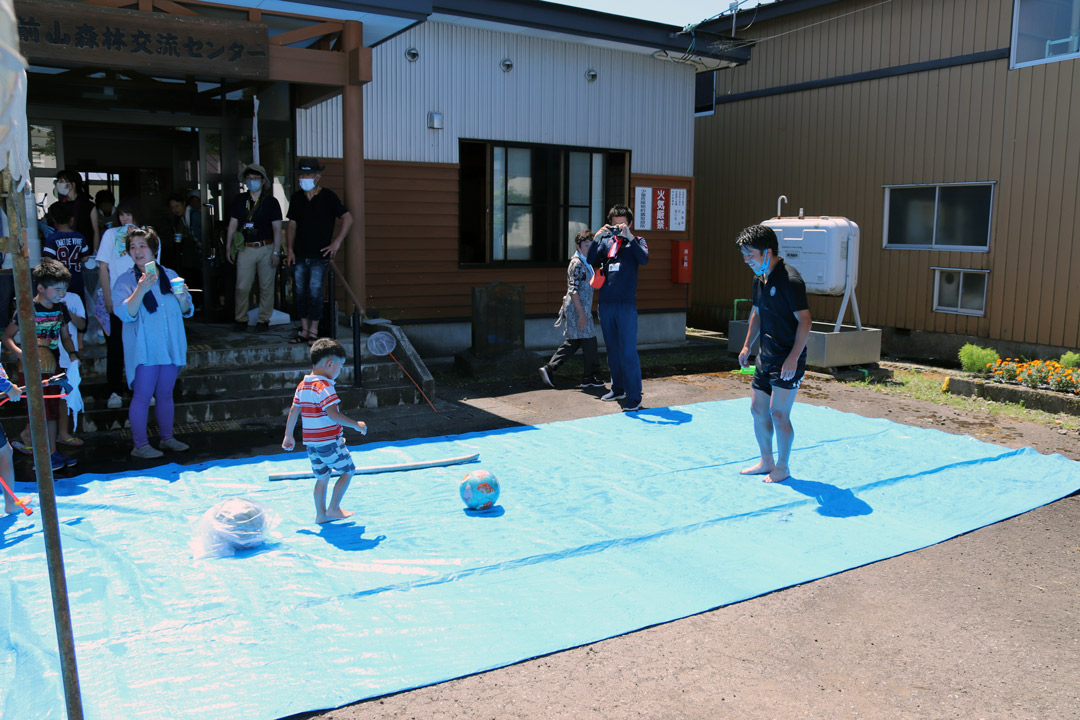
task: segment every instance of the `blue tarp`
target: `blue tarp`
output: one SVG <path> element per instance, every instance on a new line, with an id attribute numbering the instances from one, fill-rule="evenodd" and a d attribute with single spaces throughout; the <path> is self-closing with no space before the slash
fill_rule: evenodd
<path id="1" fill-rule="evenodd" d="M 479 464 L 356 477 L 343 505 L 357 514 L 347 521 L 315 526 L 310 480 L 267 482 L 268 473 L 307 469 L 303 453 L 188 466 L 169 465 L 119 476 L 86 475 L 58 482 L 59 511 L 85 713 L 89 720 L 276 718 L 430 684 L 677 619 L 930 545 L 1061 498 L 1080 488 L 1077 462 L 803 404 L 795 404 L 794 480 L 772 485 L 737 473 L 757 456 L 747 399 L 658 409 L 492 432 L 353 447 L 357 465 L 379 465 L 481 453 Z M 0 518 L 0 719 L 63 718 L 63 694 L 39 514 Z M 283 518 L 267 545 L 229 558 L 194 560 L 188 547 L 196 521 L 210 506 L 228 497 L 246 497 L 268 505 Z M 462 476 L 480 466 L 499 477 L 503 493 L 493 513 L 466 513 L 457 492 Z"/>

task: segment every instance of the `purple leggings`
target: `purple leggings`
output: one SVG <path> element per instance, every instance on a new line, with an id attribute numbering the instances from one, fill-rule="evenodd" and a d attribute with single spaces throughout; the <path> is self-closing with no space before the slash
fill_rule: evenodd
<path id="1" fill-rule="evenodd" d="M 147 430 L 150 398 L 156 397 L 155 414 L 161 439 L 165 440 L 173 437 L 174 410 L 173 391 L 179 372 L 178 365 L 139 365 L 136 369 L 134 382 L 132 386 L 133 395 L 129 408 L 129 419 L 135 448 L 148 445 Z"/>

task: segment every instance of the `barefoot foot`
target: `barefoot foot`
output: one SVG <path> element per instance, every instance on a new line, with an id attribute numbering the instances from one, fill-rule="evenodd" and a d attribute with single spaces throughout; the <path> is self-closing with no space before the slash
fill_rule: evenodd
<path id="1" fill-rule="evenodd" d="M 325 515 L 317 516 L 316 523 L 321 524 L 351 517 L 354 513 L 340 509 L 328 510 Z"/>
<path id="2" fill-rule="evenodd" d="M 774 483 L 782 482 L 788 479 L 790 476 L 788 469 L 778 466 L 768 473 L 767 477 L 763 478 L 763 482 Z"/>
<path id="3" fill-rule="evenodd" d="M 773 464 L 762 461 L 755 465 L 741 470 L 740 469 L 740 474 L 745 475 L 755 475 L 770 474 L 774 469 Z"/>

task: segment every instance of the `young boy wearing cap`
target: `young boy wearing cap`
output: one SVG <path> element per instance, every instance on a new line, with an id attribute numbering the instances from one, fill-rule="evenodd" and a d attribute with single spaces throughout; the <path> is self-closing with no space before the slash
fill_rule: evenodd
<path id="1" fill-rule="evenodd" d="M 241 176 L 248 190 L 233 199 L 226 236 L 230 244 L 228 259 L 237 266 L 235 306 L 235 330 L 244 331 L 248 324 L 249 295 L 257 274 L 259 282 L 259 301 L 257 322 L 253 331 L 266 332 L 274 306 L 274 280 L 280 256 L 282 213 L 278 201 L 273 197 L 268 176 L 262 165 L 253 164 L 246 166 Z M 232 239 L 238 231 L 243 237 L 243 242 L 235 245 L 238 251 L 234 257 Z"/>
<path id="2" fill-rule="evenodd" d="M 301 326 L 296 337 L 289 342 L 314 344 L 318 336 L 318 325 L 322 315 L 323 284 L 330 261 L 340 248 L 353 222 L 351 215 L 334 192 L 320 186 L 322 166 L 313 158 L 300 158 L 297 169 L 300 189 L 292 195 L 287 216 L 290 221 L 286 233 L 286 263 L 294 265 L 294 290 Z"/>

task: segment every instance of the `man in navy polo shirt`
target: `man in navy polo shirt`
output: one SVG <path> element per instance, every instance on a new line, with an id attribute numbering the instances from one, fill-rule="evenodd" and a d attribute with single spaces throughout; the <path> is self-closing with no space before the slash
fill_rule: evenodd
<path id="1" fill-rule="evenodd" d="M 748 475 L 766 475 L 764 482 L 781 482 L 790 477 L 788 463 L 794 435 L 789 416 L 806 366 L 806 344 L 811 328 L 811 317 L 807 303 L 805 283 L 796 269 L 786 264 L 778 254 L 778 241 L 772 229 L 761 224 L 744 229 L 736 240 L 744 261 L 756 275 L 753 284 L 753 304 L 746 339 L 739 355 L 740 366 L 747 367 L 751 347 L 760 336 L 760 350 L 756 360 L 756 370 L 752 383 L 752 410 L 755 434 L 761 454 L 760 463 L 739 472 Z M 777 449 L 775 463 L 772 449 L 775 430 Z"/>
<path id="2" fill-rule="evenodd" d="M 632 235 L 633 213 L 626 205 L 616 205 L 609 210 L 607 224 L 597 232 L 587 258 L 589 265 L 601 265 L 600 273 L 604 280 L 599 292 L 598 309 L 601 327 L 604 336 L 611 379 L 610 391 L 600 398 L 605 401 L 623 401 L 623 412 L 639 411 L 642 406 L 642 382 L 639 356 L 636 348 L 638 327 L 636 296 L 639 266 L 647 264 L 649 260 L 648 247 L 644 237 Z"/>

